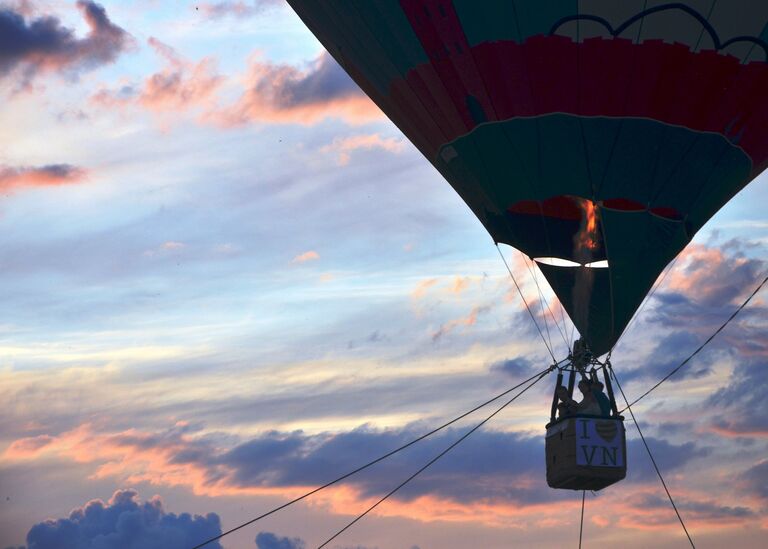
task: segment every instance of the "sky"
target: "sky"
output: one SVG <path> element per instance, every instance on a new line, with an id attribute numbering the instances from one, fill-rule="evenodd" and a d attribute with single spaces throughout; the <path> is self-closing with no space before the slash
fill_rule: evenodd
<path id="1" fill-rule="evenodd" d="M 286 4 L 278 0 L 214 2 L 0 0 L 0 400 L 0 548 L 188 548 L 379 456 L 549 366 L 551 359 L 488 234 L 449 185 L 344 73 Z M 764 291 L 678 374 L 635 407 L 638 420 L 693 539 L 701 547 L 760 547 L 768 532 L 768 294 Z M 330 545 L 339 548 L 563 547 L 578 538 L 581 493 L 546 488 L 543 444 L 554 379 L 547 378 Z M 768 181 L 761 175 L 712 218 L 669 268 L 613 352 L 612 362 L 628 398 L 640 395 L 708 338 L 755 288 L 768 271 Z M 317 546 L 486 416 L 481 411 L 371 469 L 219 541 L 225 548 L 294 549 Z M 627 423 L 629 474 L 624 482 L 585 497 L 585 546 L 680 547 L 687 542 L 631 421 Z M 563 358 L 571 329 L 548 288 L 518 251 L 500 246 L 555 354 Z M 559 325 L 543 309 L 547 298 Z"/>

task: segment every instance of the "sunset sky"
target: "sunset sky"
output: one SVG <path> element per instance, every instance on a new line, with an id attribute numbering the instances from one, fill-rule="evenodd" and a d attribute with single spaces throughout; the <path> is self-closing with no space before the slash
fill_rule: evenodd
<path id="1" fill-rule="evenodd" d="M 328 55 L 291 9 L 281 0 L 215 2 L 0 0 L 0 396 L 0 547 L 190 547 L 395 448 L 552 364 L 551 360 L 486 230 L 450 186 Z M 761 547 L 768 535 L 768 290 L 762 291 L 704 351 L 636 408 L 637 417 L 693 539 L 701 547 Z M 550 490 L 545 481 L 544 434 L 555 379 L 552 375 L 330 545 L 337 548 L 428 549 L 576 546 L 582 493 Z M 768 182 L 763 174 L 725 206 L 682 252 L 613 352 L 612 363 L 629 398 L 637 397 L 697 348 L 751 293 L 768 272 Z M 220 540 L 225 548 L 292 549 L 316 547 L 491 412 L 487 409 L 345 482 Z M 629 476 L 617 485 L 586 496 L 584 546 L 683 547 L 687 541 L 634 428 L 627 420 Z M 532 270 L 519 252 L 500 246 L 543 328 L 545 320 Z M 552 348 L 559 359 L 567 354 L 566 343 L 548 317 Z M 544 291 L 558 319 L 560 312 L 548 288 Z"/>

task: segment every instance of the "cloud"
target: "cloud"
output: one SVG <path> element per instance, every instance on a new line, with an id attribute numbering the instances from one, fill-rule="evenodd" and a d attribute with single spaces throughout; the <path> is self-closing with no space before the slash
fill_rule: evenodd
<path id="1" fill-rule="evenodd" d="M 293 123 L 310 125 L 327 118 L 338 118 L 354 124 L 383 119 L 383 115 L 328 53 L 324 52 L 304 70 L 288 65 L 277 65 L 262 61 L 257 57 L 252 60 L 244 81 L 245 91 L 236 103 L 209 115 L 208 119 L 223 126 L 234 126 L 249 123 Z"/>
<path id="2" fill-rule="evenodd" d="M 621 525 L 636 528 L 653 527 L 661 527 L 678 523 L 667 498 L 656 494 L 646 493 L 639 493 L 631 496 L 627 502 L 626 513 L 619 521 Z M 730 506 L 708 499 L 696 499 L 688 497 L 677 497 L 676 503 L 684 517 L 690 523 L 695 521 L 702 524 L 738 524 L 755 516 L 754 510 L 743 506 Z"/>
<path id="3" fill-rule="evenodd" d="M 256 537 L 255 542 L 258 549 L 305 549 L 306 545 L 304 541 L 300 538 L 281 537 L 271 532 L 260 532 Z"/>
<path id="4" fill-rule="evenodd" d="M 383 138 L 377 133 L 372 134 L 364 134 L 335 139 L 331 144 L 324 146 L 319 150 L 323 153 L 331 153 L 338 154 L 337 160 L 337 164 L 341 166 L 349 164 L 352 151 L 359 150 L 366 150 L 381 149 L 396 154 L 400 153 L 404 150 L 405 146 L 403 139 L 389 138 Z"/>
<path id="5" fill-rule="evenodd" d="M 173 255 L 177 254 L 187 247 L 184 243 L 176 241 L 166 241 L 157 247 L 152 249 L 144 250 L 143 255 L 147 257 L 151 257 Z"/>
<path id="6" fill-rule="evenodd" d="M 712 429 L 719 434 L 729 436 L 768 437 L 768 400 L 765 395 L 768 384 L 768 358 L 761 356 L 749 358 L 734 353 L 734 367 L 725 386 L 717 390 L 707 401 L 710 408 L 718 411 L 711 423 Z M 755 337 L 768 338 L 768 326 L 760 330 L 753 330 L 747 337 Z"/>
<path id="7" fill-rule="evenodd" d="M 515 357 L 515 358 L 499 361 L 492 364 L 489 368 L 491 372 L 499 372 L 508 376 L 512 379 L 518 380 L 522 377 L 529 375 L 534 371 L 534 364 L 531 360 L 521 357 Z"/>
<path id="8" fill-rule="evenodd" d="M 720 247 L 708 246 L 700 244 L 690 244 L 681 254 L 676 266 L 670 273 L 666 287 L 668 291 L 684 295 L 702 305 L 709 306 L 722 306 L 744 296 L 757 284 L 760 273 L 765 272 L 765 261 L 744 256 L 741 252 L 745 244 L 739 240 L 731 240 Z"/>
<path id="9" fill-rule="evenodd" d="M 756 496 L 768 503 L 768 459 L 765 459 L 738 475 L 738 485 L 746 492 Z"/>
<path id="10" fill-rule="evenodd" d="M 27 549 L 78 549 L 82 548 L 103 549 L 186 549 L 221 533 L 220 518 L 214 513 L 209 513 L 205 517 L 186 513 L 178 515 L 166 512 L 161 499 L 157 496 L 145 502 L 139 501 L 137 492 L 133 490 L 117 490 L 107 503 L 97 499 L 73 510 L 67 518 L 50 519 L 34 525 L 27 533 Z M 221 549 L 219 542 L 212 542 L 209 547 Z"/>
<path id="11" fill-rule="evenodd" d="M 186 486 L 199 496 L 241 495 L 295 497 L 399 446 L 425 432 L 425 425 L 414 424 L 398 429 L 374 429 L 364 426 L 346 432 L 309 434 L 298 431 L 270 431 L 240 442 L 200 431 L 201 425 L 178 425 L 166 431 L 144 432 L 132 429 L 118 433 L 100 433 L 89 425 L 58 436 L 37 453 L 38 458 L 64 455 L 97 466 L 92 478 L 114 477 L 123 482 Z M 546 487 L 542 435 L 481 429 L 392 497 L 376 514 L 426 521 L 441 520 L 534 528 L 559 519 L 565 513 L 578 511 L 578 504 L 567 491 L 550 490 Z M 390 490 L 396 483 L 439 453 L 466 431 L 462 429 L 447 429 L 355 476 L 313 496 L 309 503 L 336 514 L 355 514 Z M 613 503 L 606 503 L 611 521 L 622 520 L 634 528 L 671 524 L 660 508 L 651 517 L 643 508 L 649 504 L 639 496 L 656 488 L 654 474 L 637 439 L 628 441 L 629 476 L 620 493 L 608 492 Z M 664 473 L 687 474 L 686 465 L 709 451 L 691 443 L 677 445 L 651 436 L 648 440 Z M 719 515 L 724 521 L 747 520 L 753 516 L 747 508 L 730 507 L 723 500 L 714 509 L 699 508 L 699 517 Z M 675 494 L 689 505 L 710 501 L 687 492 Z M 637 505 L 624 501 L 630 494 L 639 497 Z M 3 460 L 14 458 L 6 451 Z"/>
<path id="12" fill-rule="evenodd" d="M 473 434 L 471 442 L 457 447 L 451 454 L 429 469 L 394 497 L 401 502 L 414 502 L 423 497 L 432 497 L 463 504 L 484 501 L 513 501 L 524 506 L 562 498 L 563 494 L 542 489 L 544 470 L 542 441 L 540 437 L 530 437 L 524 434 L 492 431 L 481 431 Z M 321 484 L 418 436 L 424 427 L 413 425 L 403 429 L 377 430 L 362 427 L 344 433 L 308 435 L 298 431 L 290 433 L 270 432 L 238 445 L 221 456 L 217 463 L 227 465 L 233 471 L 229 482 L 244 488 L 250 486 L 312 486 Z M 462 431 L 447 430 L 349 480 L 356 493 L 354 499 L 358 501 L 379 496 L 392 488 L 393 481 L 427 461 L 458 438 Z"/>
<path id="13" fill-rule="evenodd" d="M 632 370 L 626 370 L 620 379 L 628 381 L 639 378 L 647 378 L 658 380 L 666 375 L 690 355 L 704 341 L 704 336 L 688 331 L 672 331 L 663 336 L 645 361 L 638 367 Z M 689 379 L 697 379 L 709 374 L 717 356 L 711 353 L 703 353 L 694 358 L 682 369 L 669 380 L 673 382 Z"/>
<path id="14" fill-rule="evenodd" d="M 249 3 L 241 1 L 226 1 L 211 3 L 203 3 L 198 6 L 201 12 L 206 16 L 212 19 L 217 19 L 229 16 L 240 18 L 256 16 L 268 10 L 285 4 L 284 0 L 254 0 Z"/>
<path id="15" fill-rule="evenodd" d="M 198 433 L 199 426 L 180 424 L 164 431 L 148 432 L 131 429 L 116 433 L 101 433 L 92 425 L 86 424 L 56 436 L 42 435 L 16 440 L 1 455 L 4 462 L 18 462 L 58 456 L 97 466 L 93 478 L 115 477 L 130 483 L 146 482 L 168 486 L 187 486 L 197 494 L 217 495 L 247 493 L 273 493 L 290 494 L 307 486 L 319 485 L 422 434 L 426 427 L 416 424 L 399 429 L 376 430 L 364 426 L 347 432 L 308 434 L 298 431 L 285 432 L 271 431 L 224 448 L 219 439 Z M 523 434 L 481 430 L 473 435 L 471 444 L 457 447 L 449 459 L 443 460 L 397 496 L 406 501 L 430 494 L 461 502 L 491 498 L 530 502 L 551 498 L 554 494 L 543 491 L 527 482 L 517 488 L 515 478 L 532 475 L 543 483 L 542 439 Z M 391 488 L 392 479 L 428 460 L 460 436 L 461 431 L 447 430 L 400 454 L 395 456 L 365 474 L 347 481 L 362 498 L 376 495 Z"/>
<path id="16" fill-rule="evenodd" d="M 462 277 L 456 276 L 454 282 L 454 283 L 450 290 L 451 292 L 456 294 L 460 294 L 468 288 L 470 284 L 470 278 L 466 276 Z"/>
<path id="17" fill-rule="evenodd" d="M 55 439 L 48 435 L 42 435 L 38 436 L 22 438 L 17 440 L 10 444 L 5 453 L 12 455 L 17 459 L 34 457 L 40 453 L 46 446 L 52 443 Z"/>
<path id="18" fill-rule="evenodd" d="M 654 294 L 654 302 L 645 321 L 649 329 L 661 328 L 649 353 L 634 370 L 625 370 L 621 379 L 648 378 L 659 379 L 676 367 L 716 331 L 754 289 L 768 266 L 764 260 L 746 255 L 747 243 L 732 239 L 719 247 L 694 244 L 683 253 L 661 289 Z M 706 399 L 707 408 L 716 412 L 711 423 L 712 430 L 727 436 L 768 436 L 768 402 L 764 399 L 761 388 L 768 382 L 768 308 L 759 293 L 746 308 L 695 357 L 671 378 L 671 382 L 726 375 L 728 380 L 719 379 L 713 393 Z"/>
<path id="19" fill-rule="evenodd" d="M 63 26 L 57 17 L 46 15 L 27 21 L 23 13 L 15 11 L 10 7 L 0 7 L 0 76 L 7 75 L 16 68 L 21 70 L 25 84 L 29 83 L 35 75 L 41 72 L 66 72 L 72 74 L 112 62 L 131 44 L 132 40 L 129 34 L 121 28 L 111 22 L 103 7 L 91 1 L 79 0 L 77 6 L 90 30 L 85 38 L 76 38 L 72 30 Z"/>
<path id="20" fill-rule="evenodd" d="M 477 306 L 472 308 L 468 315 L 463 317 L 452 319 L 442 324 L 439 329 L 432 334 L 432 341 L 435 342 L 458 327 L 464 326 L 465 327 L 473 326 L 477 321 L 479 315 L 489 312 L 491 308 L 490 304 L 483 306 Z"/>
<path id="21" fill-rule="evenodd" d="M 719 246 L 690 245 L 678 261 L 678 266 L 669 274 L 669 286 L 656 294 L 659 305 L 655 309 L 650 325 L 659 324 L 669 332 L 651 354 L 652 360 L 644 368 L 658 376 L 669 371 L 716 330 L 757 285 L 768 265 L 764 260 L 746 255 L 750 244 L 739 240 L 731 240 Z M 768 307 L 759 293 L 721 333 L 716 336 L 706 349 L 672 379 L 694 378 L 713 369 L 716 364 L 732 363 L 726 382 L 706 399 L 706 405 L 713 413 L 709 423 L 711 430 L 727 437 L 768 437 L 768 402 L 763 395 L 768 379 Z"/>
<path id="22" fill-rule="evenodd" d="M 68 164 L 52 164 L 39 167 L 24 166 L 22 167 L 0 166 L 0 192 L 8 192 L 25 187 L 33 187 L 52 186 L 77 183 L 83 180 L 87 173 L 84 169 Z"/>
<path id="23" fill-rule="evenodd" d="M 226 79 L 216 72 L 216 64 L 213 58 L 207 57 L 195 63 L 190 62 L 181 57 L 174 49 L 151 36 L 147 42 L 167 63 L 160 71 L 149 76 L 141 86 L 125 85 L 113 90 L 103 89 L 97 92 L 92 98 L 93 103 L 103 107 L 123 107 L 129 105 L 138 105 L 152 111 L 161 112 L 179 112 L 199 107 L 209 110 L 215 108 L 215 95 Z"/>
<path id="24" fill-rule="evenodd" d="M 316 251 L 310 250 L 300 254 L 296 256 L 292 259 L 292 263 L 304 263 L 310 261 L 319 260 L 320 256 Z"/>
<path id="25" fill-rule="evenodd" d="M 140 106 L 156 113 L 170 113 L 199 109 L 199 123 L 225 127 L 235 127 L 250 123 L 302 124 L 311 125 L 327 118 L 338 118 L 354 125 L 384 118 L 381 112 L 327 53 L 322 54 L 303 69 L 288 65 L 273 64 L 262 60 L 257 56 L 252 58 L 244 76 L 240 78 L 219 75 L 214 57 L 206 57 L 196 62 L 187 61 L 169 46 L 152 37 L 147 42 L 167 62 L 161 70 L 151 75 L 142 83 L 128 82 L 111 88 L 102 88 L 90 98 L 95 105 L 105 108 Z M 341 138 L 322 148 L 323 152 L 337 153 L 340 164 L 347 164 L 352 151 L 363 149 L 381 149 L 396 153 L 403 152 L 405 141 L 373 134 Z M 241 96 L 233 102 L 225 103 L 219 100 L 217 93 L 226 86 L 229 90 L 241 90 Z"/>
<path id="26" fill-rule="evenodd" d="M 679 470 L 692 460 L 710 455 L 712 449 L 699 446 L 693 442 L 687 442 L 680 444 L 674 444 L 657 437 L 645 436 L 646 440 L 661 471 L 665 472 Z M 648 456 L 647 451 L 639 438 L 627 439 L 628 469 L 627 480 L 635 482 L 653 481 L 656 477 L 656 473 Z"/>
<path id="27" fill-rule="evenodd" d="M 438 283 L 438 278 L 429 278 L 431 279 L 426 279 L 419 282 L 411 293 L 411 297 L 417 300 L 421 298 L 426 295 L 427 291 L 432 287 Z"/>

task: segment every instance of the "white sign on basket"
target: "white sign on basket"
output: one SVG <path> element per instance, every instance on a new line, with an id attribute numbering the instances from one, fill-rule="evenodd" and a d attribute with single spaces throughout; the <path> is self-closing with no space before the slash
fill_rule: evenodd
<path id="1" fill-rule="evenodd" d="M 586 418 L 576 418 L 576 438 L 577 464 L 595 467 L 624 467 L 624 460 L 622 439 L 623 431 L 623 426 L 620 421 Z"/>

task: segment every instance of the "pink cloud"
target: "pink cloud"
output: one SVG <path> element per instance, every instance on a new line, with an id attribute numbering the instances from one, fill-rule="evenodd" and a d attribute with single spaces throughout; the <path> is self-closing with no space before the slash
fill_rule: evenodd
<path id="1" fill-rule="evenodd" d="M 474 307 L 467 316 L 453 319 L 441 325 L 439 329 L 432 334 L 432 340 L 436 341 L 456 328 L 461 326 L 468 327 L 476 324 L 478 316 L 491 310 L 491 306 L 489 305 Z"/>
<path id="2" fill-rule="evenodd" d="M 335 118 L 354 124 L 383 119 L 382 113 L 327 53 L 323 53 L 303 69 L 288 65 L 272 64 L 254 56 L 242 78 L 228 77 L 217 74 L 215 59 L 207 57 L 197 62 L 186 61 L 167 45 L 151 37 L 147 42 L 167 62 L 162 70 L 151 75 L 141 84 L 128 83 L 112 89 L 101 89 L 90 98 L 94 104 L 106 108 L 140 106 L 156 113 L 172 113 L 200 109 L 199 122 L 226 128 L 252 123 L 300 124 L 311 125 L 328 118 Z M 405 145 L 401 140 L 382 138 L 377 134 L 340 139 L 327 146 L 326 152 L 337 152 L 341 163 L 346 163 L 352 150 L 378 148 L 392 152 L 400 152 Z M 216 93 L 225 86 L 242 90 L 240 97 L 232 103 L 222 104 Z"/>
<path id="3" fill-rule="evenodd" d="M 304 263 L 310 261 L 318 260 L 321 256 L 315 251 L 311 250 L 300 254 L 296 256 L 292 259 L 292 263 Z"/>
<path id="4" fill-rule="evenodd" d="M 26 18 L 33 16 L 37 13 L 36 6 L 29 0 L 13 0 L 15 1 L 6 2 L 5 5 L 8 9 L 12 10 Z"/>
<path id="5" fill-rule="evenodd" d="M 319 150 L 323 153 L 333 153 L 338 154 L 337 163 L 342 166 L 348 164 L 351 158 L 351 153 L 356 150 L 366 150 L 381 149 L 396 154 L 401 153 L 404 149 L 405 145 L 403 139 L 389 138 L 383 138 L 377 133 L 365 135 L 358 135 L 342 138 L 336 138 L 331 144 L 324 146 Z"/>
<path id="6" fill-rule="evenodd" d="M 464 292 L 468 288 L 470 284 L 470 277 L 458 277 L 458 275 L 455 279 L 450 291 L 455 294 L 460 294 Z"/>
<path id="7" fill-rule="evenodd" d="M 47 435 L 39 435 L 41 436 L 30 437 L 19 439 L 14 442 L 6 449 L 5 456 L 11 459 L 27 459 L 35 457 L 45 450 L 45 448 L 55 441 L 54 437 Z"/>
<path id="8" fill-rule="evenodd" d="M 114 90 L 102 89 L 91 98 L 94 103 L 103 107 L 138 105 L 155 112 L 178 112 L 200 107 L 209 110 L 215 109 L 216 93 L 226 79 L 217 73 L 215 61 L 210 56 L 194 63 L 183 59 L 173 48 L 150 36 L 148 43 L 167 63 L 160 71 L 149 76 L 139 89 L 129 85 Z"/>
<path id="9" fill-rule="evenodd" d="M 223 451 L 202 442 L 183 423 L 163 432 L 148 432 L 132 429 L 112 434 L 99 432 L 91 424 L 84 424 L 75 429 L 44 440 L 45 455 L 71 459 L 79 463 L 92 464 L 96 468 L 91 478 L 116 478 L 121 482 L 134 484 L 144 482 L 157 486 L 175 486 L 186 487 L 196 494 L 215 497 L 237 495 L 296 497 L 314 487 L 299 484 L 278 486 L 258 485 L 245 486 L 239 482 L 235 472 L 218 457 L 223 455 Z M 480 522 L 486 525 L 500 526 L 512 520 L 522 527 L 537 525 L 543 519 L 555 520 L 567 508 L 576 513 L 576 502 L 559 504 L 556 509 L 550 504 L 520 504 L 507 501 L 489 500 L 462 503 L 440 496 L 428 494 L 409 500 L 392 499 L 375 511 L 378 516 L 407 517 L 421 521 Z M 336 514 L 352 514 L 379 499 L 354 486 L 338 485 L 315 495 L 308 503 Z M 43 439 L 22 439 L 13 443 L 1 457 L 6 461 L 29 461 L 42 457 Z M 529 484 L 530 480 L 522 477 L 518 480 L 521 485 Z M 199 456 L 192 459 L 177 459 L 182 456 Z"/>
<path id="10" fill-rule="evenodd" d="M 158 486 L 177 486 L 187 488 L 195 494 L 215 497 L 236 495 L 297 497 L 315 486 L 304 484 L 307 474 L 296 469 L 298 465 L 310 466 L 312 455 L 298 456 L 292 444 L 303 434 L 273 433 L 240 444 L 233 449 L 215 446 L 214 438 L 202 435 L 192 426 L 180 422 L 168 430 L 151 432 L 134 429 L 113 433 L 99 431 L 93 425 L 85 424 L 56 436 L 45 435 L 15 441 L 0 457 L 2 461 L 28 462 L 43 458 L 59 457 L 90 465 L 94 471 L 90 478 L 112 478 L 124 483 L 144 482 Z M 477 464 L 452 462 L 455 468 L 423 477 L 421 487 L 427 491 L 414 497 L 392 498 L 373 512 L 379 516 L 404 517 L 423 522 L 440 521 L 532 529 L 573 525 L 578 515 L 580 500 L 559 500 L 543 486 L 543 480 L 526 472 L 496 476 L 493 472 L 479 473 L 475 481 L 466 480 L 468 468 L 474 470 Z M 654 479 L 652 484 L 626 482 L 601 494 L 601 518 L 594 526 L 602 528 L 616 527 L 649 532 L 676 532 L 680 526 Z M 726 491 L 716 498 L 684 489 L 677 485 L 674 494 L 690 528 L 698 530 L 729 527 L 736 528 L 759 521 L 760 517 L 745 503 L 741 494 L 736 496 L 737 505 L 730 503 L 731 495 Z M 307 503 L 335 514 L 354 515 L 378 499 L 364 479 L 357 483 L 338 485 L 314 495 Z M 451 490 L 439 490 L 453 479 L 460 482 L 488 484 L 489 497 L 451 495 Z M 265 453 L 282 455 L 285 463 L 253 462 Z M 332 441 L 333 437 L 323 436 L 304 441 L 312 447 Z M 500 482 L 509 487 L 510 497 L 502 495 L 505 489 L 495 486 Z M 528 494 L 542 495 L 529 500 Z"/>
<path id="11" fill-rule="evenodd" d="M 252 59 L 244 81 L 245 91 L 237 102 L 209 115 L 207 119 L 222 126 L 234 126 L 250 123 L 293 123 L 310 125 L 327 118 L 338 118 L 354 124 L 382 119 L 384 115 L 327 53 L 323 53 L 304 70 L 288 65 L 278 65 L 265 62 L 256 57 Z"/>
<path id="12" fill-rule="evenodd" d="M 81 182 L 86 177 L 86 171 L 81 168 L 67 164 L 52 164 L 39 167 L 20 167 L 0 166 L 0 191 L 6 192 L 26 187 L 33 187 L 54 186 Z"/>
<path id="13" fill-rule="evenodd" d="M 204 104 L 210 102 L 215 92 L 223 82 L 223 78 L 216 74 L 214 61 L 210 58 L 205 58 L 194 64 L 185 61 L 177 55 L 173 49 L 156 39 L 151 37 L 148 42 L 158 54 L 165 58 L 168 64 L 162 71 L 154 74 L 147 79 L 143 90 L 138 99 L 141 104 L 150 109 L 157 110 L 173 109 L 178 110 L 183 110 L 195 105 Z"/>
<path id="14" fill-rule="evenodd" d="M 737 242 L 731 246 L 727 243 L 721 247 L 713 247 L 700 244 L 690 244 L 680 255 L 674 268 L 670 271 L 665 284 L 667 290 L 678 292 L 697 302 L 714 305 L 722 305 L 739 298 L 752 289 L 752 285 L 758 283 L 757 276 L 764 262 L 740 255 Z"/>
<path id="15" fill-rule="evenodd" d="M 729 421 L 723 420 L 718 423 L 710 426 L 706 429 L 709 431 L 728 438 L 740 438 L 744 437 L 759 438 L 768 438 L 768 429 L 758 429 L 745 427 L 734 421 Z"/>
<path id="16" fill-rule="evenodd" d="M 423 297 L 431 287 L 438 283 L 438 278 L 431 278 L 419 282 L 411 293 L 411 297 L 414 299 L 419 299 Z"/>

